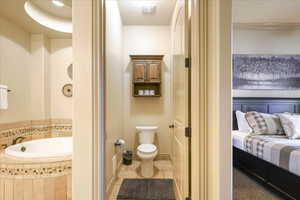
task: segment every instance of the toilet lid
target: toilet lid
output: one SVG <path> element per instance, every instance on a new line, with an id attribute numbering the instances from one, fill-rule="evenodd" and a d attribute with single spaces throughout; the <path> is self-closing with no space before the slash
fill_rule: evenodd
<path id="1" fill-rule="evenodd" d="M 156 151 L 157 147 L 155 145 L 151 144 L 142 144 L 138 146 L 138 151 L 145 153 L 151 153 Z"/>

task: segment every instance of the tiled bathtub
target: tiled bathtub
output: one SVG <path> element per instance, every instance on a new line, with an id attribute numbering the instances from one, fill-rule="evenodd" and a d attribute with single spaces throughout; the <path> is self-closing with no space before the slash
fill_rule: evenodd
<path id="1" fill-rule="evenodd" d="M 4 150 L 1 151 L 0 156 L 0 199 L 7 200 L 36 200 L 40 199 L 63 200 L 72 200 L 71 189 L 72 182 L 71 178 L 72 160 L 72 150 L 65 149 L 67 153 L 57 154 L 55 149 L 59 148 L 60 149 L 66 146 L 72 147 L 67 140 L 66 145 L 62 144 L 66 138 L 52 138 L 54 139 L 42 139 L 31 142 L 26 142 L 20 145 L 28 148 L 27 156 L 22 157 L 22 153 L 13 155 L 15 156 L 6 154 Z M 61 147 L 58 147 L 55 142 L 53 148 L 48 145 L 43 154 L 34 154 L 34 152 L 30 151 L 30 145 L 34 145 L 35 141 L 39 145 L 43 142 L 48 142 L 51 140 L 55 141 L 58 139 Z M 10 148 L 15 150 L 21 146 L 15 145 Z M 48 150 L 52 148 L 55 154 L 51 154 Z M 55 155 L 55 157 L 48 157 L 47 152 L 51 155 Z M 32 148 L 38 150 L 40 148 Z"/>

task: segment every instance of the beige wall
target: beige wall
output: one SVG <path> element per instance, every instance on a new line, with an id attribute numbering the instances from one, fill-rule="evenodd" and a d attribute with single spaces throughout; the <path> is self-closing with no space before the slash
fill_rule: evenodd
<path id="1" fill-rule="evenodd" d="M 94 146 L 94 139 L 96 135 L 94 128 L 95 113 L 99 114 L 95 107 L 93 100 L 95 96 L 95 92 L 98 88 L 94 89 L 93 80 L 93 68 L 92 59 L 93 54 L 92 41 L 93 32 L 92 26 L 93 22 L 92 7 L 94 1 L 90 0 L 75 0 L 72 2 L 73 14 L 73 41 L 74 75 L 74 98 L 73 107 L 74 111 L 73 120 L 73 128 L 74 132 L 73 139 L 73 151 L 72 171 L 73 175 L 72 179 L 73 185 L 72 198 L 75 200 L 95 200 L 94 194 L 99 190 L 101 192 L 101 188 L 97 188 L 97 191 L 94 191 L 96 186 L 93 183 L 97 182 L 97 175 L 94 170 L 94 158 L 95 160 L 97 155 L 96 153 L 99 146 Z"/>
<path id="2" fill-rule="evenodd" d="M 124 136 L 127 142 L 126 147 L 133 150 L 136 150 L 137 138 L 135 127 L 139 125 L 155 125 L 159 126 L 158 134 L 158 142 L 159 152 L 162 154 L 171 154 L 171 141 L 168 126 L 171 122 L 171 63 L 170 59 L 171 37 L 170 26 L 124 26 L 123 30 L 124 32 L 123 38 L 124 44 L 123 48 L 124 64 L 123 74 L 124 80 L 123 86 L 124 94 L 123 100 L 124 102 L 124 115 L 123 119 L 124 123 Z M 164 61 L 162 79 L 162 97 L 158 98 L 136 98 L 132 97 L 132 81 L 131 77 L 132 68 L 129 56 L 132 54 L 160 54 L 165 56 Z"/>
<path id="3" fill-rule="evenodd" d="M 49 67 L 49 41 L 47 37 L 42 34 L 31 34 L 31 52 L 30 65 L 27 69 L 30 74 L 30 88 L 31 88 L 30 92 L 31 98 L 30 97 L 31 113 L 31 119 L 35 120 L 44 119 L 50 118 L 50 100 L 49 102 L 50 94 L 50 88 L 48 75 Z M 16 79 L 14 80 L 17 82 L 19 81 Z M 17 97 L 20 98 L 20 96 Z"/>
<path id="4" fill-rule="evenodd" d="M 0 110 L 0 123 L 4 123 L 27 120 L 34 120 L 54 118 L 72 118 L 72 98 L 67 98 L 62 95 L 61 88 L 66 83 L 70 83 L 70 79 L 67 76 L 66 68 L 72 61 L 72 45 L 71 39 L 48 39 L 44 34 L 30 34 L 4 18 L 0 18 L 0 84 L 5 84 L 13 91 L 9 93 L 9 106 L 8 110 Z"/>
<path id="5" fill-rule="evenodd" d="M 259 30 L 240 28 L 235 28 L 233 31 L 233 52 L 236 54 L 300 54 L 300 49 L 299 45 L 300 41 L 300 30 Z M 300 90 L 287 90 L 283 91 L 277 90 L 234 90 L 232 94 L 236 97 L 296 97 L 300 97 Z"/>
<path id="6" fill-rule="evenodd" d="M 31 89 L 30 80 L 31 78 L 29 68 L 30 70 L 30 35 L 26 32 L 5 19 L 1 18 L 0 19 L 0 84 L 5 84 L 13 91 L 9 93 L 9 110 L 0 110 L 0 123 L 10 122 L 17 120 L 26 120 L 31 118 L 31 105 L 30 103 L 31 97 L 30 93 Z"/>
<path id="7" fill-rule="evenodd" d="M 50 78 L 51 96 L 51 118 L 67 118 L 71 119 L 73 114 L 73 102 L 72 98 L 65 97 L 62 92 L 62 87 L 66 84 L 72 83 L 72 81 L 69 77 L 67 73 L 67 69 L 69 65 L 73 62 L 72 49 L 72 39 L 51 39 L 50 42 L 51 53 L 50 56 L 50 72 L 48 76 Z"/>
<path id="8" fill-rule="evenodd" d="M 123 38 L 122 21 L 119 10 L 117 0 L 110 0 L 106 2 L 106 61 L 106 130 L 106 164 L 105 180 L 109 190 L 109 185 L 113 180 L 114 176 L 116 172 L 116 167 L 119 160 L 120 162 L 120 154 L 115 154 L 120 151 L 116 151 L 114 144 L 117 139 L 123 138 L 123 86 L 122 88 L 123 80 L 123 74 L 122 70 L 123 62 Z"/>

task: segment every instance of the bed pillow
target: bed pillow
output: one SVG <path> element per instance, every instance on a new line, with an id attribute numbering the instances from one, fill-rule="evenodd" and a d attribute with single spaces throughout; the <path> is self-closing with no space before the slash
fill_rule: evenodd
<path id="1" fill-rule="evenodd" d="M 245 117 L 245 114 L 247 114 L 240 111 L 236 111 L 236 116 L 237 120 L 238 130 L 244 132 L 251 132 L 252 130 L 247 121 Z"/>
<path id="2" fill-rule="evenodd" d="M 284 113 L 282 114 L 278 114 L 279 117 L 283 128 L 286 135 L 291 139 L 300 139 L 300 115 L 290 114 Z"/>
<path id="3" fill-rule="evenodd" d="M 258 135 L 283 135 L 284 133 L 284 131 L 282 127 L 281 122 L 278 116 L 275 115 L 262 113 L 256 112 L 252 111 L 254 112 L 247 112 L 245 115 L 245 117 L 249 125 L 252 129 L 252 130 L 251 134 Z"/>

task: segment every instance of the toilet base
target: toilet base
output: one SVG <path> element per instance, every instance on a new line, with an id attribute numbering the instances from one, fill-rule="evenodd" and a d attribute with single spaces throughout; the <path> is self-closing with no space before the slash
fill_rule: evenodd
<path id="1" fill-rule="evenodd" d="M 140 153 L 138 150 L 137 154 L 141 161 L 141 176 L 146 177 L 144 178 L 149 178 L 153 177 L 154 173 L 154 158 L 156 157 L 157 153 L 157 151 L 151 154 L 146 154 Z"/>
<path id="2" fill-rule="evenodd" d="M 141 175 L 146 178 L 150 178 L 153 177 L 154 173 L 154 164 L 153 159 L 144 159 L 146 160 L 142 160 L 141 165 Z"/>

